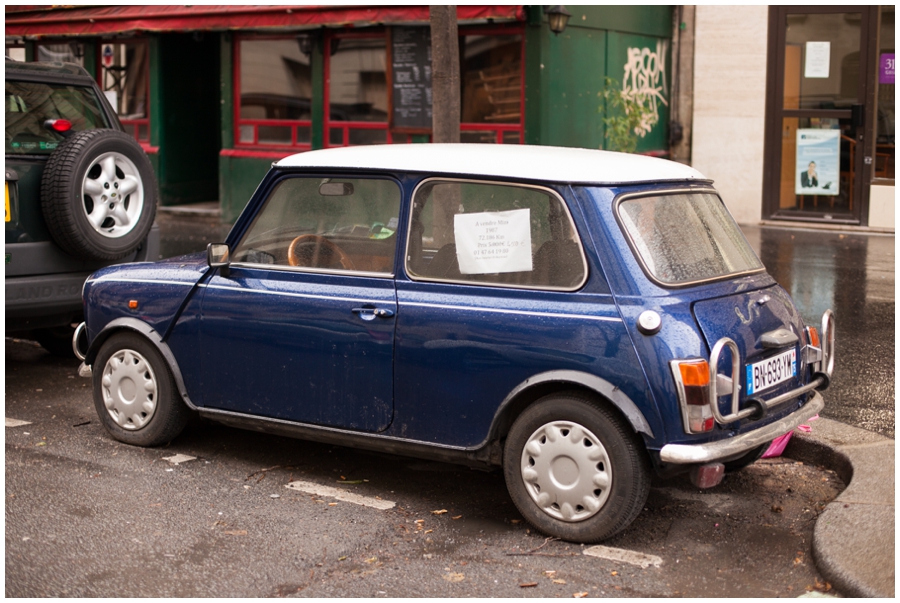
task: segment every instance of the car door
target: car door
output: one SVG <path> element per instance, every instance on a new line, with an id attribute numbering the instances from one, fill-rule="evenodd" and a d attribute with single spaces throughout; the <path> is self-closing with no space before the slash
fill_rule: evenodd
<path id="1" fill-rule="evenodd" d="M 384 179 L 340 179 L 289 175 L 278 181 L 241 238 L 232 246 L 230 267 L 216 270 L 205 286 L 200 313 L 200 344 L 205 406 L 252 415 L 372 432 L 382 431 L 391 423 L 393 412 L 393 338 L 397 306 L 393 275 L 396 228 L 400 207 L 400 189 L 396 181 Z"/>

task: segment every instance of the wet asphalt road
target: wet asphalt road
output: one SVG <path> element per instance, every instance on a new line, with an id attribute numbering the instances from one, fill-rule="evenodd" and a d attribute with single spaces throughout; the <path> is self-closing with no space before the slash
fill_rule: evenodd
<path id="1" fill-rule="evenodd" d="M 836 364 L 833 382 L 825 393 L 826 407 L 823 416 L 894 438 L 895 430 L 895 236 L 767 227 L 743 227 L 745 234 L 771 275 L 789 292 L 807 324 L 819 326 L 824 310 L 831 308 L 836 316 Z"/>
<path id="2" fill-rule="evenodd" d="M 5 429 L 5 594 L 9 597 L 466 597 L 598 597 L 725 597 L 796 596 L 807 591 L 828 589 L 813 563 L 810 544 L 816 516 L 844 486 L 835 474 L 783 458 L 761 461 L 710 490 L 699 491 L 684 478 L 655 481 L 644 509 L 631 528 L 603 544 L 657 557 L 659 565 L 644 567 L 585 555 L 582 545 L 550 540 L 528 528 L 513 506 L 500 471 L 488 472 L 277 437 L 196 421 L 168 446 L 156 448 L 131 447 L 110 438 L 96 419 L 88 380 L 75 376 L 77 361 L 51 357 L 34 343 L 8 339 L 6 343 L 6 416 L 30 423 Z M 285 488 L 298 479 L 396 505 L 382 510 Z M 180 454 L 194 458 L 176 465 L 165 459 Z"/>

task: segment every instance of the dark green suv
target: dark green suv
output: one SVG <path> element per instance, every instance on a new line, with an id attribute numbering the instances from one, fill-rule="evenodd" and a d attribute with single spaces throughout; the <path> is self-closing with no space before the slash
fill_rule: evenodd
<path id="1" fill-rule="evenodd" d="M 158 195 L 155 177 L 148 157 L 135 139 L 126 133 L 110 105 L 89 74 L 78 65 L 61 63 L 24 63 L 5 60 L 5 256 L 6 334 L 34 339 L 55 355 L 71 355 L 72 326 L 82 320 L 82 287 L 88 275 L 102 267 L 122 262 L 159 259 L 159 231 L 154 222 Z"/>

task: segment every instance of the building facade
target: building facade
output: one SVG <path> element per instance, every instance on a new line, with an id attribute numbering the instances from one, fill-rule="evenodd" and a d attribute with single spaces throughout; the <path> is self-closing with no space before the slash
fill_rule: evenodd
<path id="1" fill-rule="evenodd" d="M 271 162 L 295 152 L 346 145 L 429 142 L 430 138 L 430 35 L 428 6 L 307 7 L 299 6 L 188 6 L 6 7 L 6 53 L 21 60 L 64 60 L 78 62 L 96 77 L 126 124 L 154 161 L 164 205 L 218 199 L 226 219 L 233 220 L 244 206 Z M 671 7 L 577 7 L 563 33 L 551 33 L 543 6 L 458 6 L 462 141 L 495 144 L 540 144 L 599 148 L 604 146 L 606 112 L 598 95 L 609 79 L 647 106 L 638 137 L 638 151 L 666 156 L 669 94 L 668 71 L 672 16 Z"/>
<path id="2" fill-rule="evenodd" d="M 689 163 L 714 180 L 739 223 L 772 222 L 894 230 L 894 8 L 890 6 L 785 7 L 781 6 L 568 6 L 571 17 L 562 33 L 551 32 L 544 6 L 458 6 L 462 141 L 494 144 L 531 144 L 607 148 L 609 120 L 617 117 L 598 96 L 610 84 L 637 107 L 642 119 L 634 127 L 638 151 Z M 126 125 L 149 154 L 158 177 L 162 202 L 169 205 L 218 199 L 227 221 L 237 217 L 271 162 L 292 153 L 335 146 L 384 143 L 422 143 L 430 141 L 430 51 L 428 6 L 6 6 L 6 55 L 21 60 L 64 60 L 78 62 L 97 78 Z"/>

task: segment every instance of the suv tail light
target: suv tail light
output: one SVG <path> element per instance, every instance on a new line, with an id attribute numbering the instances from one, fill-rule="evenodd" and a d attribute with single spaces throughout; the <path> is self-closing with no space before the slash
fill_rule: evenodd
<path id="1" fill-rule="evenodd" d="M 706 360 L 698 359 L 691 360 L 675 360 L 671 362 L 681 408 L 685 431 L 692 434 L 709 432 L 713 429 L 714 419 L 709 404 L 710 376 L 709 364 Z"/>

